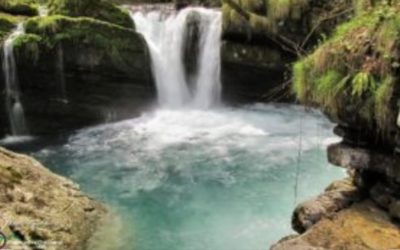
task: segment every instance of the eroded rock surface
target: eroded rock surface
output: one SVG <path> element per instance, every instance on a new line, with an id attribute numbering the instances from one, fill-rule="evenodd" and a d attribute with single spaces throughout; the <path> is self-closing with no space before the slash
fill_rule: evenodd
<path id="1" fill-rule="evenodd" d="M 372 201 L 365 201 L 354 205 L 330 217 L 324 218 L 305 233 L 299 236 L 295 236 L 284 239 L 272 247 L 271 250 L 340 250 L 344 249 L 349 250 L 364 250 L 371 249 L 377 250 L 400 249 L 400 229 L 398 224 L 393 223 L 387 213 L 378 207 Z"/>
<path id="2" fill-rule="evenodd" d="M 292 228 L 301 234 L 310 228 L 315 224 L 324 218 L 327 218 L 333 215 L 337 212 L 348 207 L 355 202 L 360 200 L 362 196 L 362 192 L 353 184 L 351 179 L 349 178 L 343 180 L 334 182 L 326 189 L 324 193 L 315 198 L 302 203 L 298 205 L 293 214 L 292 221 Z"/>
<path id="3" fill-rule="evenodd" d="M 96 230 L 107 211 L 105 207 L 82 193 L 77 185 L 69 180 L 52 173 L 35 160 L 27 156 L 16 154 L 0 147 L 0 230 L 8 239 L 7 248 L 15 250 L 23 249 L 72 250 L 84 249 L 88 240 Z"/>

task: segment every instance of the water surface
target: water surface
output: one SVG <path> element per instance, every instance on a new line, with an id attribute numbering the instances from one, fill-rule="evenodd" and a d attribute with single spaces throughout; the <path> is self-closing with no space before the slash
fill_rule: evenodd
<path id="1" fill-rule="evenodd" d="M 70 137 L 65 145 L 48 147 L 32 154 L 51 169 L 78 182 L 84 191 L 110 205 L 120 215 L 120 222 L 118 235 L 97 240 L 96 249 L 105 244 L 114 245 L 114 249 L 141 250 L 253 250 L 266 249 L 280 238 L 291 233 L 290 219 L 295 203 L 295 172 L 299 169 L 297 202 L 319 193 L 333 180 L 345 175 L 340 169 L 332 167 L 327 163 L 325 150 L 328 143 L 337 140 L 332 134 L 332 124 L 318 112 L 304 112 L 302 107 L 294 106 L 255 105 L 236 109 L 224 108 L 210 110 L 160 109 L 131 120 L 85 129 Z M 300 162 L 298 156 L 299 148 L 301 152 Z"/>

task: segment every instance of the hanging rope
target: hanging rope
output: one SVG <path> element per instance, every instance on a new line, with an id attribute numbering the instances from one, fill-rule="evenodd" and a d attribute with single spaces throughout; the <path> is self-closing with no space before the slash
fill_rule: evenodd
<path id="1" fill-rule="evenodd" d="M 294 191 L 294 205 L 295 207 L 297 203 L 298 193 L 298 187 L 300 171 L 300 166 L 302 154 L 302 149 L 303 131 L 303 120 L 304 112 L 300 112 L 299 127 L 299 133 L 298 148 L 298 152 L 296 164 L 295 180 Z"/>

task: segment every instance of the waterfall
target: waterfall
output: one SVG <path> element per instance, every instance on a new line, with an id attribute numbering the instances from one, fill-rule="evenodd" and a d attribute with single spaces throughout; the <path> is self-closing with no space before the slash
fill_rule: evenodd
<path id="1" fill-rule="evenodd" d="M 4 43 L 3 48 L 3 71 L 5 76 L 6 92 L 6 106 L 9 118 L 11 129 L 12 135 L 23 135 L 28 133 L 28 132 L 25 120 L 24 111 L 20 98 L 20 92 L 17 73 L 16 64 L 13 48 L 13 42 L 15 38 L 24 33 L 24 28 L 22 23 L 20 23 L 17 28 L 7 39 Z"/>
<path id="2" fill-rule="evenodd" d="M 152 11 L 147 13 L 141 12 L 132 13 L 132 17 L 135 22 L 137 31 L 143 35 L 147 42 L 150 50 L 151 55 L 153 72 L 156 82 L 158 94 L 158 99 L 161 106 L 178 108 L 185 106 L 191 106 L 197 108 L 207 108 L 218 103 L 220 92 L 220 47 L 221 25 L 221 13 L 216 10 L 197 7 L 195 8 L 187 8 L 177 12 L 172 12 L 165 13 L 161 11 Z M 186 34 L 188 30 L 187 23 L 192 16 L 199 16 L 198 43 L 198 54 L 189 55 L 191 60 L 197 60 L 195 74 L 191 79 L 194 79 L 195 86 L 191 89 L 187 81 L 185 69 L 184 55 L 186 39 Z"/>

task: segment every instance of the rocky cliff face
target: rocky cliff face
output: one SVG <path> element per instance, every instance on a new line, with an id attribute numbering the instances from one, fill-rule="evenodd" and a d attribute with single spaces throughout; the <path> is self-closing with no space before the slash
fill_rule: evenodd
<path id="1" fill-rule="evenodd" d="M 222 74 L 225 99 L 233 101 L 255 101 L 286 100 L 291 96 L 289 89 L 290 74 L 289 65 L 299 56 L 303 55 L 311 48 L 325 35 L 330 33 L 336 25 L 348 19 L 353 13 L 353 2 L 348 0 L 322 1 L 272 1 L 244 0 L 246 1 L 225 0 L 222 7 L 223 15 L 223 33 L 224 45 L 222 49 L 223 61 Z"/>
<path id="2" fill-rule="evenodd" d="M 35 160 L 26 156 L 13 153 L 4 149 L 0 148 L 0 218 L 1 232 L 7 239 L 6 249 L 38 249 L 61 250 L 69 249 L 73 250 L 84 249 L 90 238 L 96 231 L 107 211 L 104 206 L 81 193 L 77 184 L 52 173 Z"/>
<path id="3" fill-rule="evenodd" d="M 329 189 L 322 195 L 297 207 L 293 215 L 293 228 L 302 235 L 284 239 L 271 249 L 398 249 L 400 245 L 399 239 L 400 227 L 398 223 L 400 208 L 400 165 L 398 151 L 399 125 L 395 118 L 399 116 L 398 100 L 399 96 L 398 88 L 399 70 L 399 21 L 400 1 L 378 2 L 371 8 L 360 9 L 355 18 L 339 27 L 335 33 L 317 48 L 314 52 L 294 65 L 294 89 L 300 100 L 307 104 L 320 107 L 337 125 L 334 132 L 343 138 L 342 142 L 328 146 L 328 159 L 332 164 L 348 169 L 350 183 L 346 186 L 340 185 L 333 189 Z"/>
<path id="4" fill-rule="evenodd" d="M 105 1 L 96 1 L 88 8 L 86 2 L 74 1 L 49 1 L 49 16 L 28 18 L 24 21 L 25 33 L 13 41 L 22 100 L 30 134 L 50 134 L 70 131 L 81 127 L 108 121 L 123 119 L 137 115 L 143 108 L 148 106 L 155 100 L 156 92 L 151 72 L 151 64 L 148 49 L 143 37 L 134 31 L 134 24 L 127 12 Z M 1 120 L 8 121 L 4 106 L 0 112 Z M 9 127 L 6 123 L 5 130 L 0 134 L 9 133 Z M 4 103 L 2 96 L 0 102 Z M 5 88 L 3 83 L 0 88 Z"/>

